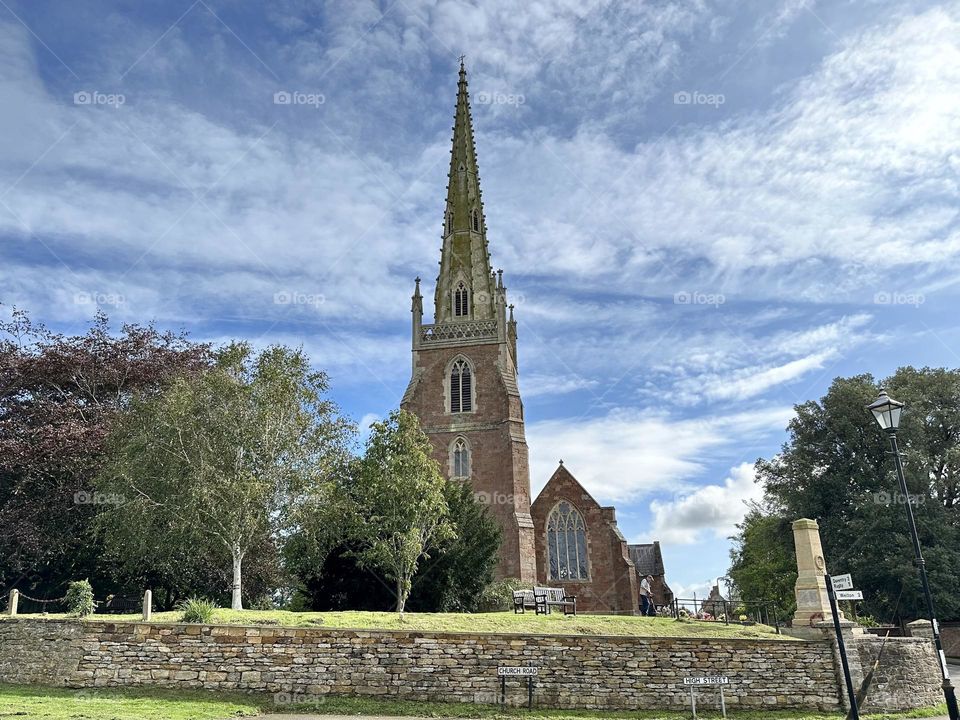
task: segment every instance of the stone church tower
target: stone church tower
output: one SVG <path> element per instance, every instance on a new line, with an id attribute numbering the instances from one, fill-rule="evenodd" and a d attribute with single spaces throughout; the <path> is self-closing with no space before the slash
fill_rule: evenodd
<path id="1" fill-rule="evenodd" d="M 447 477 L 469 481 L 478 497 L 487 504 L 504 532 L 497 577 L 515 577 L 532 584 L 537 578 L 533 523 L 530 514 L 530 482 L 522 403 L 517 383 L 516 324 L 503 282 L 502 271 L 495 273 L 491 269 L 465 70 L 461 61 L 444 220 L 440 267 L 434 293 L 434 324 L 423 324 L 423 300 L 418 277 L 412 301 L 412 377 L 400 406 L 416 414 L 434 446 L 434 453 Z"/>

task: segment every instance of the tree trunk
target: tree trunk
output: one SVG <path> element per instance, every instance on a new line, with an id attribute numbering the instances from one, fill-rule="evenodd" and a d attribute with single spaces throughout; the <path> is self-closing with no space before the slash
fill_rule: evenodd
<path id="1" fill-rule="evenodd" d="M 241 579 L 241 570 L 243 554 L 238 544 L 235 544 L 232 549 L 233 567 L 232 601 L 231 606 L 232 610 L 242 610 Z"/>
<path id="2" fill-rule="evenodd" d="M 396 594 L 397 596 L 397 612 L 401 615 L 403 614 L 405 605 L 406 598 L 403 589 L 404 584 L 402 578 L 399 576 L 403 573 L 398 573 Z"/>

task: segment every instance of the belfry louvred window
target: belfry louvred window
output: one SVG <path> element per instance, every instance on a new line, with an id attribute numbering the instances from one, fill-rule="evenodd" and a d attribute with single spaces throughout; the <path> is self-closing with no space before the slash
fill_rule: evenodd
<path id="1" fill-rule="evenodd" d="M 549 561 L 549 576 L 551 580 L 583 580 L 589 578 L 585 525 L 582 514 L 568 502 L 560 501 L 550 514 L 547 523 L 547 538 Z"/>
<path id="2" fill-rule="evenodd" d="M 469 314 L 469 293 L 464 283 L 460 282 L 457 286 L 454 293 L 454 317 L 467 317 Z"/>
<path id="3" fill-rule="evenodd" d="M 466 360 L 461 358 L 455 361 L 451 369 L 450 386 L 450 408 L 452 413 L 472 412 L 472 377 L 470 368 Z"/>

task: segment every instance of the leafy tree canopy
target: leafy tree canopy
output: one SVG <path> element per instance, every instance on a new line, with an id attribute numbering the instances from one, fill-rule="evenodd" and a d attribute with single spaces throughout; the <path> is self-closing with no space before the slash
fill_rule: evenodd
<path id="1" fill-rule="evenodd" d="M 870 374 L 836 379 L 823 398 L 796 406 L 796 415 L 788 427 L 789 438 L 775 458 L 758 460 L 757 475 L 765 490 L 764 508 L 748 515 L 735 541 L 732 572 L 746 600 L 754 592 L 782 592 L 782 582 L 771 576 L 793 552 L 789 521 L 802 517 L 817 519 L 820 525 L 828 568 L 835 573 L 852 572 L 858 587 L 864 591 L 866 611 L 885 621 L 923 616 L 921 592 L 912 554 L 904 507 L 887 438 L 865 406 L 877 397 L 878 385 Z M 939 613 L 945 618 L 960 616 L 960 370 L 903 367 L 883 383 L 892 396 L 906 403 L 898 435 L 922 544 Z"/>
<path id="2" fill-rule="evenodd" d="M 190 342 L 184 334 L 161 332 L 152 326 L 124 325 L 118 335 L 111 335 L 107 317 L 99 313 L 86 334 L 71 336 L 54 333 L 16 308 L 9 315 L 0 319 L 0 584 L 5 590 L 15 585 L 34 594 L 62 595 L 67 580 L 89 577 L 98 589 L 109 587 L 109 568 L 102 568 L 98 560 L 99 549 L 88 531 L 93 517 L 106 506 L 93 492 L 93 479 L 101 466 L 105 439 L 116 417 L 137 394 L 158 394 L 173 378 L 198 372 L 212 363 L 209 346 Z"/>

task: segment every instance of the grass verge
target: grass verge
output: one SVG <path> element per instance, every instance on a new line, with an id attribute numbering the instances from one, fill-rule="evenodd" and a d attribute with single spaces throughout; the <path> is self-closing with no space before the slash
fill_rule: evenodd
<path id="1" fill-rule="evenodd" d="M 748 626 L 715 622 L 654 617 L 589 615 L 567 616 L 557 613 L 540 617 L 531 613 L 516 615 L 511 612 L 473 614 L 455 613 L 407 613 L 402 617 L 394 612 L 293 612 L 277 610 L 268 611 L 216 609 L 211 624 L 242 625 L 273 625 L 280 626 L 454 632 L 632 636 L 643 637 L 689 637 L 793 640 L 783 635 L 777 635 L 772 627 L 761 625 Z M 89 617 L 88 621 L 138 622 L 138 615 L 96 615 Z M 152 623 L 175 623 L 180 621 L 181 612 L 160 612 L 154 613 Z M 21 615 L 25 618 L 65 619 L 67 614 Z"/>
<path id="2" fill-rule="evenodd" d="M 401 716 L 425 718 L 473 718 L 479 720 L 677 720 L 689 718 L 689 712 L 608 712 L 513 708 L 503 709 L 487 705 L 380 700 L 363 698 L 331 698 L 300 704 L 277 704 L 272 696 L 226 694 L 198 691 L 111 689 L 78 690 L 0 684 L 0 718 L 15 718 L 19 720 L 224 720 L 228 718 L 268 716 L 273 713 L 355 716 Z M 841 715 L 791 711 L 760 710 L 728 713 L 731 720 L 837 720 Z M 934 708 L 907 714 L 865 715 L 871 720 L 896 720 L 944 715 L 946 708 Z M 698 712 L 703 720 L 720 717 L 719 712 Z"/>

